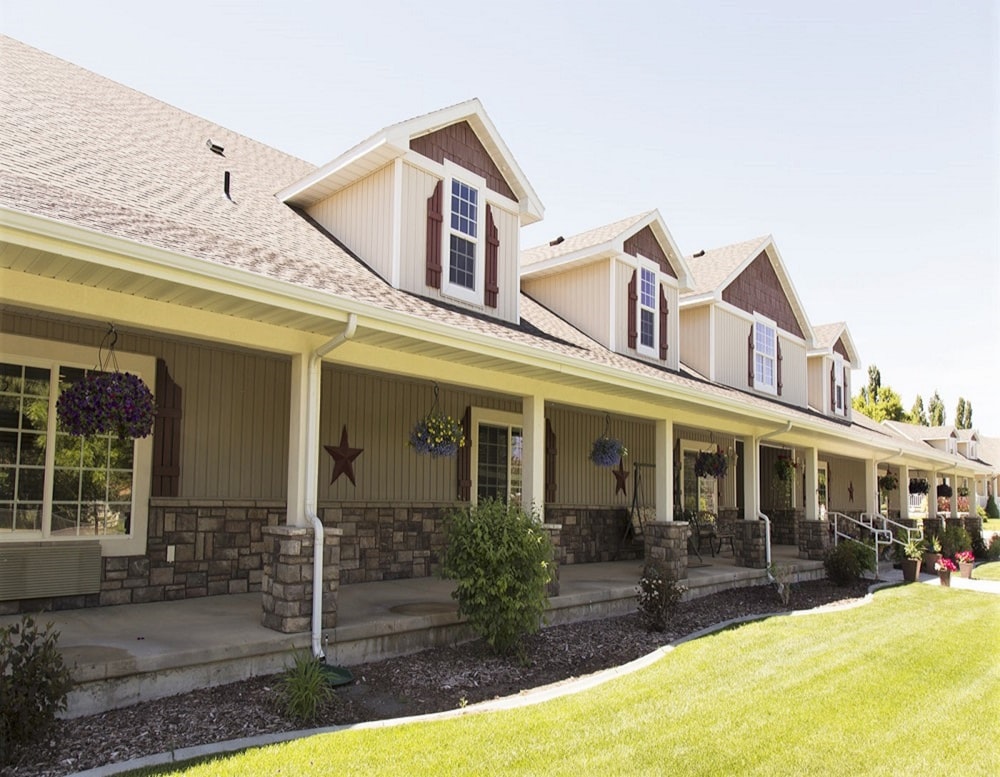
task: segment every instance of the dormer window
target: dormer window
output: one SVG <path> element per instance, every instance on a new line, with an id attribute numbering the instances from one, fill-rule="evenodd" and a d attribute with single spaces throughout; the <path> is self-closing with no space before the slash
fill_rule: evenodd
<path id="1" fill-rule="evenodd" d="M 846 411 L 845 402 L 845 371 L 843 359 L 839 354 L 834 354 L 833 360 L 832 373 L 833 378 L 832 382 L 833 392 L 832 403 L 834 411 L 837 415 L 844 415 Z"/>
<path id="2" fill-rule="evenodd" d="M 773 394 L 779 394 L 778 363 L 779 356 L 777 338 L 777 327 L 775 322 L 760 315 L 755 315 L 753 330 L 753 388 L 762 391 Z"/>
<path id="3" fill-rule="evenodd" d="M 452 179 L 451 186 L 450 238 L 449 261 L 449 284 L 471 291 L 475 291 L 477 278 L 478 214 L 478 198 L 479 194 L 477 189 L 457 179 Z"/>
<path id="4" fill-rule="evenodd" d="M 648 266 L 639 266 L 639 273 L 638 318 L 639 322 L 639 334 L 637 349 L 642 354 L 653 357 L 657 356 L 657 334 L 656 330 L 657 310 L 657 283 L 655 271 Z"/>

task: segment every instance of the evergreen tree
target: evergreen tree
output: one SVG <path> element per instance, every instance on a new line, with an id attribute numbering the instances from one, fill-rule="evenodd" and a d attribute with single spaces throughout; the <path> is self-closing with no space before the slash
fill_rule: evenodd
<path id="1" fill-rule="evenodd" d="M 963 397 L 959 397 L 956 408 L 955 423 L 957 429 L 964 429 L 963 422 L 964 424 L 965 409 L 966 403 Z"/>
<path id="2" fill-rule="evenodd" d="M 944 426 L 946 419 L 946 415 L 944 405 L 936 389 L 929 402 L 928 406 L 929 420 L 930 426 Z"/>
<path id="3" fill-rule="evenodd" d="M 924 426 L 928 426 L 928 421 L 923 402 L 922 396 L 917 394 L 913 406 L 909 414 L 909 422 L 913 424 Z"/>
<path id="4" fill-rule="evenodd" d="M 853 408 L 876 421 L 890 420 L 895 421 L 906 421 L 907 415 L 903 408 L 901 397 L 891 387 L 882 385 L 880 373 L 876 365 L 870 365 L 868 369 L 868 385 L 861 388 L 860 393 L 851 400 Z"/>

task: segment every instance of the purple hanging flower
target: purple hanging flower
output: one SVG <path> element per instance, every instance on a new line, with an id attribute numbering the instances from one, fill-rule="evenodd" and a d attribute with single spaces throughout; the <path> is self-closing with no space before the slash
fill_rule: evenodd
<path id="1" fill-rule="evenodd" d="M 152 393 L 141 378 L 130 373 L 91 372 L 64 390 L 57 401 L 57 416 L 62 428 L 73 436 L 85 437 L 103 434 L 115 434 L 120 440 L 143 438 L 151 433 L 155 417 L 155 406 Z"/>

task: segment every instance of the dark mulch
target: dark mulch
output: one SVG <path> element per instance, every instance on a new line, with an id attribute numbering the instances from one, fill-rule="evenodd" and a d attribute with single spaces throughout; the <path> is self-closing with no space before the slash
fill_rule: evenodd
<path id="1" fill-rule="evenodd" d="M 738 617 L 805 609 L 845 602 L 865 596 L 868 583 L 838 588 L 824 580 L 795 584 L 789 605 L 782 605 L 773 585 L 730 590 L 681 604 L 665 632 L 646 632 L 636 614 L 546 628 L 526 640 L 525 660 L 495 657 L 481 641 L 427 650 L 416 654 L 352 667 L 355 684 L 338 688 L 333 699 L 313 725 L 327 726 L 429 713 L 500 697 L 627 663 L 673 641 L 713 625 Z M 263 734 L 302 729 L 302 724 L 283 716 L 278 691 L 279 676 L 272 675 L 144 703 L 88 717 L 58 721 L 42 743 L 25 752 L 18 766 L 0 770 L 0 775 L 55 776 L 179 748 Z"/>

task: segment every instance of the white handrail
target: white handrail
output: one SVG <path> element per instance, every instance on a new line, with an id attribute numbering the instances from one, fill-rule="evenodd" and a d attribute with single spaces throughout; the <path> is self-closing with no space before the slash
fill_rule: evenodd
<path id="1" fill-rule="evenodd" d="M 758 519 L 764 521 L 765 525 L 765 548 L 766 566 L 768 570 L 770 570 L 771 564 L 771 523 L 769 517 L 762 512 L 758 511 Z M 770 576 L 770 571 L 768 573 Z"/>
<path id="2" fill-rule="evenodd" d="M 858 520 L 840 512 L 828 512 L 828 518 L 832 518 L 834 533 L 834 544 L 838 545 L 841 538 L 857 543 L 874 551 L 875 557 L 875 579 L 878 580 L 878 566 L 880 555 L 880 546 L 889 547 L 893 540 L 893 533 L 886 529 L 876 527 L 874 517 L 864 512 Z M 871 533 L 874 541 L 874 548 L 863 542 L 840 528 L 840 520 L 860 527 Z"/>

